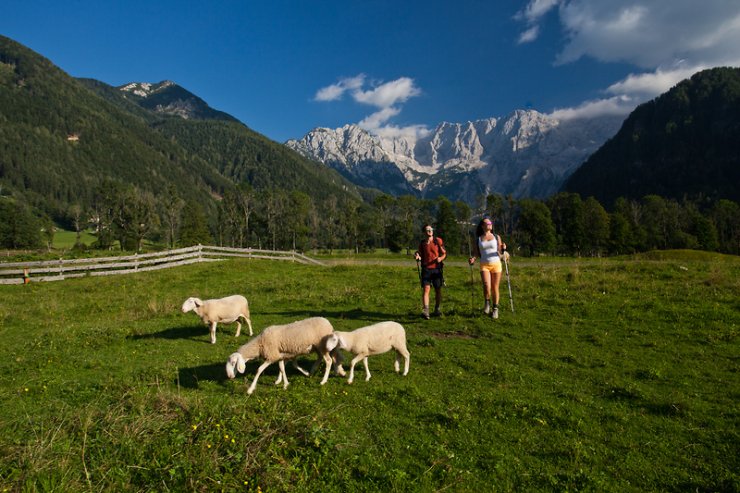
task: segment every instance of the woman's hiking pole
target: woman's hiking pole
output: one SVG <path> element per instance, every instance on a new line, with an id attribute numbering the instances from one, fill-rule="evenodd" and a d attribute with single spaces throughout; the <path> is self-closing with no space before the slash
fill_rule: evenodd
<path id="1" fill-rule="evenodd" d="M 503 254 L 507 280 L 510 302 L 512 313 L 514 313 L 514 308 L 510 278 L 508 264 L 508 255 L 506 251 L 504 249 L 504 256 Z"/>
<path id="2" fill-rule="evenodd" d="M 469 262 L 471 282 L 470 284 L 471 288 L 471 315 L 473 315 L 475 311 L 474 306 L 474 285 L 475 283 L 473 273 L 473 266 Z M 470 232 L 468 232 L 469 258 L 472 258 L 472 249 L 470 236 Z"/>

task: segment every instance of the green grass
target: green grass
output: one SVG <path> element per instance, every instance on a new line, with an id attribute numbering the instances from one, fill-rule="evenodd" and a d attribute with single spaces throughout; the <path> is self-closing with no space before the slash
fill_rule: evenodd
<path id="1" fill-rule="evenodd" d="M 139 274 L 0 287 L 0 491 L 616 491 L 739 491 L 740 487 L 738 443 L 740 284 L 740 258 L 678 253 L 625 259 L 515 260 L 510 264 L 516 314 L 510 312 L 505 278 L 502 283 L 502 317 L 495 322 L 480 315 L 479 281 L 474 271 L 475 314 L 471 314 L 471 271 L 464 265 L 448 267 L 444 319 L 420 320 L 416 265 L 344 265 L 320 267 L 256 260 L 235 260 Z M 333 374 L 325 387 L 288 367 L 289 389 L 273 386 L 278 366 L 268 368 L 251 397 L 245 394 L 258 363 L 248 362 L 246 378 L 226 379 L 224 361 L 247 337 L 233 338 L 234 326 L 219 326 L 215 346 L 195 315 L 178 310 L 187 296 L 214 297 L 240 292 L 249 298 L 254 329 L 316 315 L 325 316 L 341 331 L 384 320 L 397 320 L 406 327 L 412 365 L 406 378 L 394 373 L 391 353 L 369 358 L 373 378 L 366 383 L 361 366 L 352 386 Z"/>
<path id="2" fill-rule="evenodd" d="M 54 233 L 53 248 L 62 250 L 67 249 L 71 249 L 75 244 L 77 239 L 77 235 L 75 231 L 59 230 Z M 80 242 L 83 244 L 88 246 L 93 244 L 97 240 L 96 236 L 87 231 L 82 231 L 80 237 Z"/>

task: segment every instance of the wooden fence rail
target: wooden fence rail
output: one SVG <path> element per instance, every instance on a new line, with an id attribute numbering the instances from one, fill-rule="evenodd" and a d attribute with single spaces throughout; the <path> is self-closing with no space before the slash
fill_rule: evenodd
<path id="1" fill-rule="evenodd" d="M 206 246 L 200 245 L 186 248 L 137 255 L 79 259 L 63 259 L 48 261 L 39 261 L 0 263 L 0 284 L 19 284 L 42 281 L 54 281 L 87 276 L 99 276 L 125 274 L 156 270 L 201 262 L 211 262 L 233 257 L 279 260 L 284 260 L 315 265 L 326 265 L 321 262 L 294 251 L 282 251 Z"/>

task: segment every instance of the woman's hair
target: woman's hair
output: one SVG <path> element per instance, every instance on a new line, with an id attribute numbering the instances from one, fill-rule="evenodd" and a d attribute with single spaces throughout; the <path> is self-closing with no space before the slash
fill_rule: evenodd
<path id="1" fill-rule="evenodd" d="M 484 223 L 485 221 L 489 221 L 493 223 L 492 219 L 488 217 L 483 217 L 479 222 L 476 228 L 476 237 L 479 237 L 483 235 L 485 231 Z"/>
<path id="2" fill-rule="evenodd" d="M 421 229 L 422 234 L 424 234 L 426 230 L 427 227 L 434 229 L 432 225 L 430 224 L 424 224 Z"/>

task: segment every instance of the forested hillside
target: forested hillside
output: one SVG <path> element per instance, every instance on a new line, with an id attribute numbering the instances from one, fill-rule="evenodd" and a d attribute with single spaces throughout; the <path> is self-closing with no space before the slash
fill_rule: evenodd
<path id="1" fill-rule="evenodd" d="M 99 96 L 40 56 L 7 38 L 0 36 L 0 183 L 3 195 L 10 196 L 57 220 L 64 218 L 71 204 L 92 207 L 97 189 L 108 180 L 134 186 L 142 190 L 157 193 L 173 185 L 178 194 L 202 203 L 207 210 L 215 210 L 210 194 L 230 186 L 230 182 L 208 163 L 189 154 L 157 132 L 153 132 L 141 115 L 123 111 Z"/>
<path id="2" fill-rule="evenodd" d="M 573 174 L 563 187 L 565 191 L 576 192 L 584 196 L 593 195 L 610 209 L 618 197 L 637 199 L 650 194 L 679 200 L 685 198 L 711 200 L 726 199 L 740 201 L 740 87 L 740 68 L 715 68 L 697 73 L 654 100 L 639 106 L 626 120 L 617 135 L 598 150 Z"/>
<path id="3" fill-rule="evenodd" d="M 298 190 L 316 198 L 338 193 L 340 200 L 361 200 L 357 189 L 332 170 L 304 158 L 293 151 L 254 132 L 228 115 L 208 108 L 203 101 L 176 85 L 170 84 L 150 98 L 140 98 L 94 80 L 76 80 L 39 55 L 7 38 L 0 38 L 0 192 L 59 222 L 69 220 L 69 208 L 75 204 L 90 210 L 111 181 L 159 196 L 166 189 L 189 201 L 198 203 L 212 223 L 216 220 L 218 198 L 244 181 L 256 189 L 277 189 Z M 202 120 L 186 119 L 156 112 L 156 108 L 184 100 L 196 108 Z"/>

